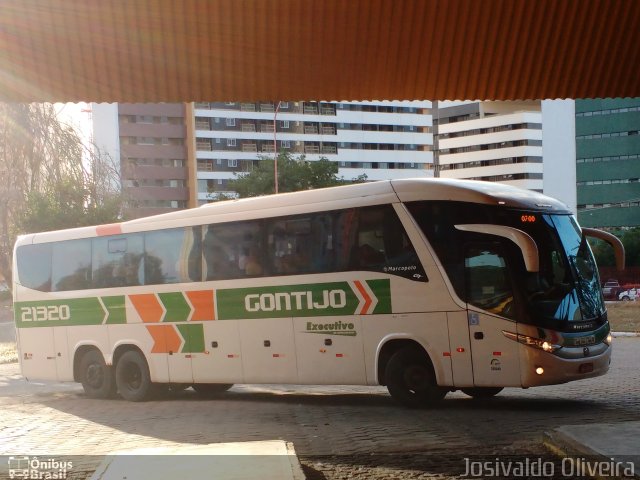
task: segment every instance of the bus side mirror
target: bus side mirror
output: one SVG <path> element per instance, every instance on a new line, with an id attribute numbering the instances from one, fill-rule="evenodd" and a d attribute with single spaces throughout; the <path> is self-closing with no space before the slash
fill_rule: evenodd
<path id="1" fill-rule="evenodd" d="M 616 261 L 616 268 L 619 270 L 624 270 L 625 266 L 625 251 L 624 246 L 619 238 L 607 232 L 601 230 L 589 228 L 582 228 L 582 232 L 584 236 L 596 238 L 604 241 L 610 244 L 614 250 L 614 253 Z"/>
<path id="2" fill-rule="evenodd" d="M 455 228 L 459 230 L 498 236 L 506 238 L 515 243 L 521 250 L 525 264 L 527 272 L 539 272 L 539 254 L 537 245 L 532 237 L 523 231 L 515 228 L 501 225 L 483 224 L 464 224 L 462 225 L 455 225 Z"/>

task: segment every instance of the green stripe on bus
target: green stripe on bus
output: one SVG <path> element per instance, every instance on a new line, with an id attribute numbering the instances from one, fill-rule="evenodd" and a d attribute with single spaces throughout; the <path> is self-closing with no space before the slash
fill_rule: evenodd
<path id="1" fill-rule="evenodd" d="M 16 325 L 20 328 L 55 326 L 94 325 L 102 324 L 105 319 L 106 313 L 98 299 L 99 298 L 91 298 L 56 300 L 39 301 L 29 302 L 17 302 L 14 306 Z"/>
<path id="2" fill-rule="evenodd" d="M 119 296 L 101 297 L 103 303 L 108 312 L 108 316 L 106 322 L 108 324 L 126 324 L 125 296 L 123 295 Z"/>
<path id="3" fill-rule="evenodd" d="M 165 322 L 183 322 L 187 321 L 191 312 L 191 308 L 183 296 L 182 292 L 175 292 L 173 293 L 159 293 L 158 296 L 166 309 L 166 313 L 163 320 Z"/>
<path id="4" fill-rule="evenodd" d="M 372 301 L 378 302 L 373 311 L 363 312 L 376 314 L 391 313 L 390 283 L 388 279 L 366 281 L 374 297 L 373 299 L 359 298 L 356 292 L 348 282 L 338 282 L 315 284 L 277 286 L 219 290 L 216 291 L 218 316 L 218 320 L 273 318 L 294 316 L 302 317 L 351 315 L 360 313 L 357 309 L 367 302 Z"/>
<path id="5" fill-rule="evenodd" d="M 372 314 L 384 314 L 392 312 L 392 308 L 390 284 L 390 279 L 378 279 L 376 280 L 367 280 L 366 282 L 377 298 L 378 302 Z"/>
<path id="6" fill-rule="evenodd" d="M 203 324 L 179 324 L 177 327 L 181 336 L 184 338 L 185 342 L 181 350 L 181 353 L 199 353 L 205 351 L 204 333 Z"/>

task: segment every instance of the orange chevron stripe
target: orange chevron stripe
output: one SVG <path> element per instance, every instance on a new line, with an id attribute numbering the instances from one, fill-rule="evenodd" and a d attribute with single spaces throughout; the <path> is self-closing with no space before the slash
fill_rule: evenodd
<path id="1" fill-rule="evenodd" d="M 154 341 L 154 344 L 150 353 L 160 353 L 179 352 L 182 342 L 182 338 L 178 333 L 174 327 L 174 325 L 155 325 L 146 327 Z"/>
<path id="2" fill-rule="evenodd" d="M 364 298 L 365 299 L 365 303 L 360 313 L 364 315 L 368 313 L 369 308 L 372 304 L 373 303 L 371 298 L 365 289 L 362 285 L 360 281 L 354 281 L 355 286 L 356 286 L 360 293 Z"/>
<path id="3" fill-rule="evenodd" d="M 139 315 L 142 319 L 144 323 L 156 323 L 161 321 L 164 313 L 164 309 L 154 294 L 138 294 L 136 295 L 129 295 L 129 297 Z"/>
<path id="4" fill-rule="evenodd" d="M 214 290 L 205 290 L 203 291 L 191 291 L 185 292 L 194 309 L 191 319 L 191 321 L 206 321 L 215 320 L 214 297 Z"/>

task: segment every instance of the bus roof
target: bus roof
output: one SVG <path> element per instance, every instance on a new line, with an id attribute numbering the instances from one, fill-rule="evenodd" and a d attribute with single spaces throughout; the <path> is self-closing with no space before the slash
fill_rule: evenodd
<path id="1" fill-rule="evenodd" d="M 218 221 L 242 220 L 249 217 L 260 218 L 258 212 L 268 210 L 270 216 L 304 213 L 326 209 L 334 209 L 387 203 L 426 200 L 445 200 L 497 205 L 506 207 L 557 213 L 570 213 L 567 206 L 556 200 L 538 193 L 498 183 L 468 180 L 444 179 L 420 179 L 389 180 L 288 193 L 217 202 L 196 208 L 136 219 L 118 224 L 86 227 L 21 236 L 19 243 L 36 243 L 73 238 L 80 238 L 148 230 L 155 228 L 169 228 L 169 226 L 192 225 L 211 222 L 214 217 Z"/>

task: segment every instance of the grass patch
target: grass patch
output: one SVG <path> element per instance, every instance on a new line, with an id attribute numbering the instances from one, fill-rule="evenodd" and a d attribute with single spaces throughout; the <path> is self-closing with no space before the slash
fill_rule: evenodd
<path id="1" fill-rule="evenodd" d="M 612 331 L 619 332 L 640 332 L 640 302 L 636 301 L 637 302 L 623 302 L 609 303 L 607 304 L 608 316 Z"/>
<path id="2" fill-rule="evenodd" d="M 13 363 L 18 361 L 17 350 L 15 342 L 0 342 L 0 364 Z"/>

